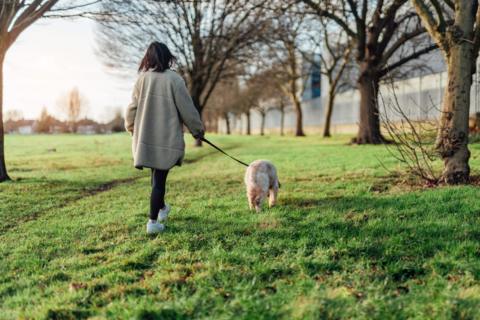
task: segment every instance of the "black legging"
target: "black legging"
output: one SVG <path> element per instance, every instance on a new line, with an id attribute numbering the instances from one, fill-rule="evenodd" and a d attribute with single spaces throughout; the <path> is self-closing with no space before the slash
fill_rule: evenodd
<path id="1" fill-rule="evenodd" d="M 165 203 L 164 199 L 165 193 L 166 188 L 165 188 L 167 176 L 169 171 L 167 170 L 152 169 L 152 173 L 151 178 L 152 189 L 150 203 L 150 219 L 157 220 L 159 211 L 165 207 Z"/>

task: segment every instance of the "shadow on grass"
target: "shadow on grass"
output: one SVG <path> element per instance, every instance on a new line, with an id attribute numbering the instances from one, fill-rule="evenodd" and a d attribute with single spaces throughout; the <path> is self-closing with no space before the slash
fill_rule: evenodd
<path id="1" fill-rule="evenodd" d="M 158 319 L 171 320 L 177 320 L 190 319 L 190 317 L 186 314 L 185 314 L 173 309 L 167 309 L 155 310 L 145 309 L 138 312 L 137 311 L 136 319 L 141 320 L 154 320 Z"/>
<path id="2" fill-rule="evenodd" d="M 47 198 L 48 202 L 46 207 L 32 205 L 26 210 L 16 210 L 13 206 L 11 209 L 15 214 L 3 216 L 3 220 L 0 226 L 0 236 L 4 234 L 16 226 L 26 222 L 34 220 L 43 215 L 54 210 L 58 210 L 68 206 L 77 201 L 81 200 L 86 197 L 91 197 L 101 193 L 109 191 L 121 185 L 131 184 L 140 179 L 144 178 L 144 176 L 134 176 L 127 178 L 114 180 L 103 183 L 78 183 L 70 181 L 64 181 L 52 180 L 36 186 L 37 189 L 46 188 L 48 193 L 53 193 L 52 189 L 58 189 L 57 194 L 64 194 L 61 196 L 57 197 L 56 201 L 52 201 L 51 195 Z M 32 201 L 38 201 L 38 194 L 43 190 L 38 190 L 36 195 L 31 196 Z"/>
<path id="3" fill-rule="evenodd" d="M 92 312 L 87 310 L 78 309 L 74 309 L 63 308 L 59 309 L 52 309 L 48 310 L 46 316 L 45 314 L 45 319 L 54 320 L 82 319 L 86 319 L 92 316 Z"/>
<path id="4" fill-rule="evenodd" d="M 442 212 L 442 207 L 427 198 L 407 194 L 389 197 L 357 196 L 301 199 L 287 198 L 282 200 L 278 209 L 264 211 L 259 217 L 275 216 L 279 223 L 270 228 L 259 228 L 247 220 L 238 219 L 234 216 L 217 219 L 207 216 L 192 216 L 176 217 L 170 232 L 184 232 L 195 235 L 185 241 L 184 246 L 192 251 L 210 250 L 220 246 L 227 252 L 246 247 L 252 252 L 252 260 L 233 257 L 232 263 L 246 265 L 253 264 L 260 257 L 268 262 L 282 255 L 294 255 L 301 258 L 302 267 L 307 274 L 313 277 L 325 273 L 348 271 L 359 266 L 358 263 L 364 263 L 370 266 L 379 280 L 387 278 L 394 283 L 402 283 L 408 280 L 426 277 L 433 272 L 442 276 L 452 273 L 471 272 L 476 279 L 480 279 L 480 234 L 474 222 L 479 216 L 478 211 L 452 214 L 451 207 Z M 321 261 L 316 257 L 316 250 L 322 250 L 328 259 Z M 273 271 L 272 280 L 277 277 Z"/>
<path id="5" fill-rule="evenodd" d="M 366 286 L 375 286 L 387 300 L 413 293 L 412 282 L 427 283 L 434 277 L 443 277 L 447 283 L 457 275 L 471 274 L 476 281 L 480 278 L 479 247 L 480 233 L 474 221 L 480 214 L 472 207 L 469 212 L 453 214 L 447 204 L 434 203 L 428 196 L 406 194 L 379 197 L 367 195 L 356 196 L 307 198 L 282 197 L 278 207 L 258 214 L 223 205 L 221 210 L 206 210 L 213 215 L 195 215 L 184 209 L 169 222 L 167 233 L 158 236 L 165 246 L 163 251 L 156 247 L 134 254 L 115 266 L 115 271 L 143 277 L 148 270 L 172 275 L 154 284 L 174 298 L 193 295 L 196 291 L 205 288 L 222 290 L 225 302 L 236 294 L 247 295 L 253 300 L 265 299 L 266 306 L 270 298 L 284 294 L 282 285 L 310 281 L 333 287 L 353 287 L 359 299 L 366 296 Z M 82 311 L 103 302 L 97 291 L 92 289 L 92 295 L 73 309 L 51 309 L 48 318 L 83 318 L 95 315 L 95 311 Z M 191 318 L 202 313 L 200 309 L 187 314 L 179 305 L 168 309 L 147 308 L 137 311 L 137 319 L 174 319 Z M 288 312 L 282 309 L 270 310 L 256 305 L 251 307 L 267 318 L 287 317 Z M 133 285 L 126 292 L 131 295 L 146 295 L 149 290 Z M 70 275 L 58 274 L 51 281 L 70 282 Z M 327 300 L 333 310 L 338 302 L 341 311 L 341 298 Z M 82 254 L 95 254 L 99 250 L 89 247 Z M 4 296 L 12 294 L 11 290 L 0 293 Z M 450 206 L 459 207 L 455 200 Z M 195 273 L 202 275 L 195 279 Z M 145 237 L 146 241 L 155 240 Z"/>

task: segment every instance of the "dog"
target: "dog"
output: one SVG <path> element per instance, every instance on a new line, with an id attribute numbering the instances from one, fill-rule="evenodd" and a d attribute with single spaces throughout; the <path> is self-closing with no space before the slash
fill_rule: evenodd
<path id="1" fill-rule="evenodd" d="M 275 167 L 271 162 L 264 160 L 256 160 L 249 165 L 246 171 L 245 178 L 246 191 L 250 210 L 254 209 L 260 213 L 263 200 L 268 197 L 269 199 L 269 207 L 273 207 L 276 204 L 278 192 L 280 185 L 277 174 L 277 171 Z"/>

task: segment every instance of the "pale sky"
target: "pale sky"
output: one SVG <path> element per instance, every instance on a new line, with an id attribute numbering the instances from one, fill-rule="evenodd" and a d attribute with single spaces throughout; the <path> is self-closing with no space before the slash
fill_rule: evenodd
<path id="1" fill-rule="evenodd" d="M 134 81 L 134 76 L 130 79 L 121 79 L 109 73 L 95 53 L 95 48 L 99 46 L 95 41 L 95 22 L 86 19 L 64 20 L 57 19 L 51 20 L 44 20 L 38 22 L 25 31 L 7 53 L 5 64 L 5 96 L 4 111 L 14 109 L 21 110 L 25 118 L 33 119 L 38 117 L 43 106 L 47 107 L 48 111 L 60 117 L 57 101 L 61 95 L 67 92 L 74 87 L 78 87 L 80 92 L 87 98 L 89 105 L 87 113 L 88 117 L 103 121 L 112 119 L 115 107 L 124 108 L 129 102 Z"/>

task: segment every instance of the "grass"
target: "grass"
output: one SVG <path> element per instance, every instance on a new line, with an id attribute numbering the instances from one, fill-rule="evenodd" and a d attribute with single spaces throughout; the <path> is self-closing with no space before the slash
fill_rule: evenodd
<path id="1" fill-rule="evenodd" d="M 168 181 L 167 200 L 174 208 L 165 233 L 152 238 L 144 234 L 148 209 L 149 173 L 131 168 L 129 136 L 125 135 L 107 136 L 7 136 L 9 172 L 17 180 L 0 186 L 0 319 L 79 319 L 88 318 L 179 319 L 202 318 L 231 319 L 479 319 L 480 295 L 480 190 L 473 186 L 446 187 L 418 190 L 399 185 L 379 163 L 378 158 L 391 170 L 399 170 L 398 163 L 380 146 L 346 146 L 346 138 L 323 140 L 317 137 L 300 138 L 211 136 L 213 140 L 246 162 L 267 157 L 277 165 L 282 184 L 278 207 L 256 214 L 248 211 L 243 186 L 243 168 L 207 146 L 199 149 L 189 148 L 185 165 L 173 170 Z M 471 165 L 474 170 L 479 168 L 480 147 L 473 144 Z"/>

